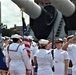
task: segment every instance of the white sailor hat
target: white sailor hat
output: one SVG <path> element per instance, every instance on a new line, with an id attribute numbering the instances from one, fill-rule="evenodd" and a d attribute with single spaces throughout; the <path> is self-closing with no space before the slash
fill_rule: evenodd
<path id="1" fill-rule="evenodd" d="M 11 37 L 5 36 L 5 40 L 9 40 L 10 38 Z"/>
<path id="2" fill-rule="evenodd" d="M 69 35 L 67 38 L 67 40 L 71 39 L 74 35 Z"/>
<path id="3" fill-rule="evenodd" d="M 3 37 L 1 38 L 5 40 L 5 37 Z"/>
<path id="4" fill-rule="evenodd" d="M 45 44 L 45 45 L 49 43 L 49 41 L 44 39 L 40 39 L 39 42 L 39 44 Z"/>
<path id="5" fill-rule="evenodd" d="M 15 34 L 10 37 L 12 38 L 17 38 L 18 39 L 22 37 L 23 36 L 17 35 L 19 34 Z"/>

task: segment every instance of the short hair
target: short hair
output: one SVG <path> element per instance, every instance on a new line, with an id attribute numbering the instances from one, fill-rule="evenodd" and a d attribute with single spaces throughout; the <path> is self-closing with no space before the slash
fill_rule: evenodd
<path id="1" fill-rule="evenodd" d="M 12 38 L 13 42 L 15 43 L 20 39 L 17 38 Z"/>

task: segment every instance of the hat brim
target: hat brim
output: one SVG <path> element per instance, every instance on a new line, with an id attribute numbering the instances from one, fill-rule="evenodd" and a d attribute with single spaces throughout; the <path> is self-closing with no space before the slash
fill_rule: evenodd
<path id="1" fill-rule="evenodd" d="M 23 36 L 21 36 L 17 34 L 13 35 L 11 36 L 12 40 L 14 38 L 19 39 Z"/>
<path id="2" fill-rule="evenodd" d="M 63 41 L 55 41 L 55 43 L 63 43 Z"/>

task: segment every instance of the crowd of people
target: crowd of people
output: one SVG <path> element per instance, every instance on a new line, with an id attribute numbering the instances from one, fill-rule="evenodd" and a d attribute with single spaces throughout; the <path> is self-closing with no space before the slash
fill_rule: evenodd
<path id="1" fill-rule="evenodd" d="M 8 70 L 10 71 L 10 75 L 43 75 L 41 74 L 46 75 L 68 75 L 69 63 L 70 59 L 71 60 L 73 65 L 72 70 L 72 75 L 75 75 L 76 71 L 75 67 L 76 63 L 75 65 L 76 62 L 75 59 L 76 53 L 75 55 L 76 51 L 76 36 L 72 35 L 67 37 L 61 38 L 56 38 L 58 39 L 54 40 L 54 44 L 55 48 L 52 48 L 52 46 L 53 44 L 51 39 L 41 39 L 37 41 L 39 42 L 34 42 L 34 39 L 29 38 L 30 40 L 30 53 L 31 51 L 30 55 L 30 59 L 29 57 L 25 46 L 24 45 L 24 41 L 22 40 L 22 36 L 18 35 L 19 34 L 15 34 L 11 36 L 11 40 L 9 37 L 2 37 L 2 42 L 3 44 L 2 51 L 6 60 L 7 71 Z"/>
<path id="2" fill-rule="evenodd" d="M 69 65 L 71 64 L 69 63 L 71 60 L 72 64 L 72 75 L 76 75 L 76 59 L 75 61 L 76 53 L 76 37 L 75 35 L 71 35 L 67 37 L 54 39 L 55 40 L 48 39 L 44 39 L 42 38 L 46 38 L 51 34 L 51 30 L 52 30 L 55 23 L 56 23 L 58 26 L 60 22 L 57 24 L 57 23 L 59 16 L 59 11 L 61 14 L 61 19 L 63 18 L 65 22 L 65 31 L 67 34 L 67 31 L 72 30 L 76 30 L 75 28 L 76 8 L 75 10 L 76 4 L 76 0 L 56 0 L 58 1 L 53 0 L 49 0 L 51 3 L 51 9 L 50 7 L 51 12 L 48 11 L 50 10 L 46 10 L 47 7 L 45 7 L 45 9 L 36 4 L 37 3 L 30 1 L 32 0 L 24 0 L 24 2 L 20 0 L 10 0 L 12 1 L 16 4 L 21 8 L 25 8 L 26 12 L 31 18 L 32 22 L 35 22 L 31 25 L 30 25 L 35 35 L 38 40 L 37 42 L 34 42 L 34 39 L 30 38 L 29 37 L 30 43 L 30 57 L 28 56 L 28 52 L 27 52 L 24 40 L 22 39 L 23 37 L 21 35 L 15 34 L 10 37 L 4 36 L 6 37 L 2 37 L 2 48 L 0 48 L 0 69 L 7 70 L 9 70 L 10 74 L 11 75 L 68 75 Z M 74 3 L 72 2 L 70 1 L 74 1 Z M 64 22 L 62 25 L 63 26 Z M 56 25 L 55 27 L 57 28 Z"/>

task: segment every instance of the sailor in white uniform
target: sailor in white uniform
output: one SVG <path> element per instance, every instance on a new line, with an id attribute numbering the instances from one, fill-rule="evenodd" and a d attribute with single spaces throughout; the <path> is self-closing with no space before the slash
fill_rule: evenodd
<path id="1" fill-rule="evenodd" d="M 55 70 L 54 75 L 68 75 L 68 58 L 69 60 L 68 52 L 63 50 L 62 51 L 63 40 L 61 38 L 57 38 L 59 39 L 56 39 L 55 44 L 56 42 L 56 49 L 54 49 L 54 66 Z"/>
<path id="2" fill-rule="evenodd" d="M 49 42 L 48 40 L 42 39 L 40 41 L 39 39 L 39 44 L 40 48 L 36 53 L 34 56 L 36 57 L 38 65 L 38 68 L 37 75 L 54 75 L 52 74 L 52 70 L 53 62 L 51 52 L 50 53 L 47 49 L 46 51 L 46 47 Z"/>
<path id="3" fill-rule="evenodd" d="M 8 51 L 9 55 L 9 59 L 10 63 L 9 66 L 10 74 L 13 75 L 26 75 L 26 69 L 28 74 L 29 75 L 31 75 L 31 68 L 30 64 L 31 66 L 30 61 L 28 55 L 24 46 L 20 45 L 20 40 L 21 36 L 17 34 L 15 34 L 10 37 L 13 39 L 13 43 L 9 45 Z"/>
<path id="4" fill-rule="evenodd" d="M 5 57 L 7 68 L 8 66 L 8 57 L 7 48 L 9 44 L 9 37 L 5 37 L 3 45 L 2 49 L 3 47 L 3 53 Z"/>
<path id="5" fill-rule="evenodd" d="M 73 43 L 76 41 L 76 36 L 72 35 L 70 35 L 69 37 L 68 35 L 68 39 L 67 37 L 68 41 L 63 47 L 64 50 L 67 50 L 71 61 L 72 61 L 73 66 L 72 69 L 72 75 L 76 75 L 76 59 L 75 61 L 76 57 L 76 44 Z"/>

